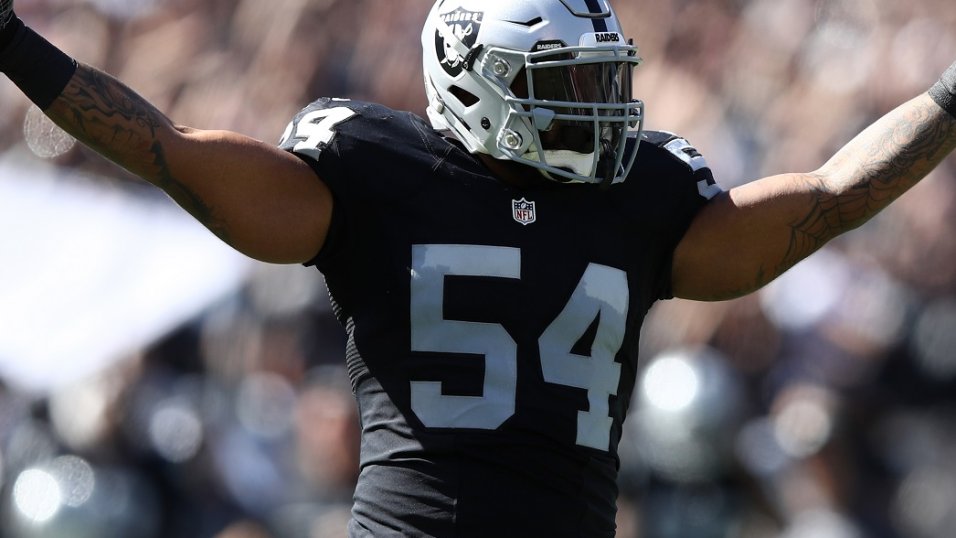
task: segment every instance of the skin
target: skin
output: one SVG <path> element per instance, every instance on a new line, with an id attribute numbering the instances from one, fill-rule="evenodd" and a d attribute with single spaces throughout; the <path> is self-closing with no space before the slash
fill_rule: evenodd
<path id="1" fill-rule="evenodd" d="M 296 157 L 269 144 L 232 132 L 193 129 L 175 124 L 142 97 L 114 78 L 89 66 L 81 65 L 60 96 L 45 112 L 60 127 L 105 157 L 162 189 L 188 212 L 227 244 L 252 258 L 273 263 L 297 263 L 309 260 L 322 248 L 329 226 L 332 207 L 331 193 L 306 164 Z"/>
<path id="2" fill-rule="evenodd" d="M 956 148 L 956 120 L 942 109 L 928 95 L 923 94 L 897 107 L 852 139 L 820 168 L 810 173 L 791 173 L 768 177 L 729 191 L 708 204 L 696 218 L 675 252 L 673 275 L 674 292 L 678 297 L 702 300 L 722 300 L 744 295 L 762 287 L 839 235 L 860 226 L 921 180 Z"/>
<path id="3" fill-rule="evenodd" d="M 673 291 L 677 297 L 709 301 L 731 299 L 757 290 L 838 235 L 861 225 L 922 179 L 956 147 L 956 121 L 925 94 L 904 103 L 859 134 L 818 170 L 807 173 L 790 173 L 763 178 L 720 195 L 700 212 L 676 250 L 673 267 Z M 252 258 L 275 263 L 302 263 L 312 258 L 321 248 L 328 232 L 332 205 L 332 194 L 303 161 L 275 147 L 233 132 L 199 130 L 176 125 L 140 96 L 112 77 L 82 64 L 65 90 L 46 113 L 67 132 L 117 164 L 155 184 L 225 242 Z M 505 182 L 522 188 L 543 180 L 524 165 L 479 156 L 494 175 Z"/>

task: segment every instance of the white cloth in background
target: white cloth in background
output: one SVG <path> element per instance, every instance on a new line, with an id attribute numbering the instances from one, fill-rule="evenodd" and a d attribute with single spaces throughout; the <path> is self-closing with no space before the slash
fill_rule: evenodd
<path id="1" fill-rule="evenodd" d="M 253 262 L 229 248 L 164 196 L 136 196 L 132 191 L 112 189 L 73 172 L 55 168 L 27 155 L 0 155 L 0 377 L 17 389 L 41 393 L 88 376 L 146 345 L 241 286 Z"/>

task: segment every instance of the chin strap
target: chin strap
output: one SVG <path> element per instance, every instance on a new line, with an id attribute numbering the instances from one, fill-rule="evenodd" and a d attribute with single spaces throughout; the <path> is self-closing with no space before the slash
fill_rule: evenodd
<path id="1" fill-rule="evenodd" d="M 602 189 L 606 189 L 611 186 L 617 173 L 617 162 L 616 153 L 613 149 L 610 141 L 601 138 L 601 156 L 599 160 L 597 173 L 604 176 L 600 185 Z"/>

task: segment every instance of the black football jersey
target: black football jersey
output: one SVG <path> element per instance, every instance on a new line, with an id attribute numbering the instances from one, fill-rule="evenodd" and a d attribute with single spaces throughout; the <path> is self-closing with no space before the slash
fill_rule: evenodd
<path id="1" fill-rule="evenodd" d="M 719 191 L 702 156 L 682 138 L 667 133 L 645 133 L 630 179 L 612 187 L 551 182 L 522 190 L 497 180 L 478 159 L 415 115 L 364 102 L 322 99 L 303 110 L 290 125 L 280 145 L 307 161 L 334 194 L 332 227 L 323 250 L 312 263 L 325 275 L 335 312 L 347 331 L 347 363 L 362 422 L 361 468 L 349 531 L 351 537 L 610 537 L 615 535 L 617 447 L 636 377 L 639 332 L 646 312 L 656 300 L 668 297 L 672 252 L 698 210 Z"/>

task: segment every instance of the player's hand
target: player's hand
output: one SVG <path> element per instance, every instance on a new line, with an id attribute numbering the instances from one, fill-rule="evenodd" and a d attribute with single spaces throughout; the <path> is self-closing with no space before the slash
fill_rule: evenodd
<path id="1" fill-rule="evenodd" d="M 14 18 L 13 7 L 13 0 L 0 0 L 0 33 L 4 30 L 10 21 Z"/>

